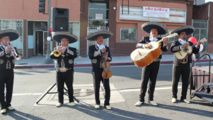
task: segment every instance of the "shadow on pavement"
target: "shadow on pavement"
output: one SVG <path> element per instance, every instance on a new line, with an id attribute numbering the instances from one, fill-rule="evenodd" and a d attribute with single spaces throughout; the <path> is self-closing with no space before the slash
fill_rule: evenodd
<path id="1" fill-rule="evenodd" d="M 31 115 L 27 113 L 19 112 L 21 111 L 13 110 L 15 111 L 10 111 L 5 114 L 6 117 L 7 115 L 14 119 L 19 120 L 30 120 L 28 119 L 35 120 L 44 120 L 44 119 Z"/>
<path id="2" fill-rule="evenodd" d="M 75 109 L 80 111 L 81 112 L 82 112 L 96 118 L 107 120 L 113 120 L 111 119 L 118 120 L 142 120 L 140 119 L 154 120 L 158 119 L 159 120 L 167 120 L 169 119 L 157 117 L 144 114 L 136 113 L 129 111 L 123 110 L 116 108 L 112 108 L 112 110 L 106 110 L 102 105 L 101 108 L 98 110 L 96 109 L 92 106 L 90 105 L 80 104 L 76 106 L 75 105 Z M 71 108 L 70 106 L 66 106 L 66 107 L 70 107 Z"/>
<path id="3" fill-rule="evenodd" d="M 183 112 L 192 114 L 197 115 L 203 116 L 211 118 L 213 117 L 213 112 L 208 111 L 199 109 L 184 107 L 176 106 L 163 104 L 159 104 L 160 109 L 161 108 L 170 110 Z"/>

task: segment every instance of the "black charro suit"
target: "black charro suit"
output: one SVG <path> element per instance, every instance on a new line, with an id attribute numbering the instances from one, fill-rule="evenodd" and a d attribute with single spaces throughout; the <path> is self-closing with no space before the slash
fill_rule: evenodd
<path id="1" fill-rule="evenodd" d="M 107 106 L 105 105 L 110 105 L 109 100 L 110 102 L 110 90 L 109 79 L 103 79 L 102 74 L 103 70 L 102 65 L 103 59 L 103 55 L 107 55 L 108 59 L 108 61 L 111 61 L 112 59 L 110 54 L 110 50 L 109 47 L 105 46 L 106 50 L 105 54 L 100 51 L 96 43 L 95 45 L 90 46 L 89 49 L 89 58 L 91 59 L 92 65 L 92 70 L 94 86 L 95 96 L 96 104 L 99 105 L 100 105 L 99 92 L 100 87 L 100 83 L 102 80 L 105 90 L 105 101 L 104 105 Z"/>
<path id="2" fill-rule="evenodd" d="M 141 102 L 144 102 L 144 99 L 147 88 L 147 85 L 150 78 L 149 87 L 149 91 L 148 89 L 149 96 L 148 100 L 151 101 L 153 101 L 155 86 L 156 82 L 159 69 L 160 65 L 160 60 L 162 57 L 162 53 L 156 60 L 149 65 L 142 68 L 141 80 L 141 84 L 139 98 Z M 144 45 L 150 43 L 151 41 L 150 42 L 150 37 L 146 36 L 148 37 L 145 37 L 140 41 L 139 42 L 136 46 L 138 48 L 143 48 Z M 165 47 L 163 44 L 163 42 L 161 42 L 161 49 L 162 51 L 166 51 L 168 50 L 166 45 Z M 161 40 L 161 38 L 156 38 L 158 39 L 157 41 Z"/>
<path id="3" fill-rule="evenodd" d="M 186 97 L 188 86 L 188 81 L 190 73 L 190 64 L 192 61 L 192 55 L 188 55 L 188 57 L 184 60 L 178 60 L 174 54 L 173 63 L 173 76 L 172 80 L 173 78 L 172 89 L 172 96 L 173 98 L 177 98 L 177 94 L 178 90 L 177 91 L 178 83 L 181 75 L 182 77 L 182 89 L 181 98 L 179 99 L 183 100 L 187 98 Z M 177 52 L 181 50 L 181 45 L 180 40 L 178 40 L 174 41 L 171 45 L 171 50 L 173 53 Z M 188 40 L 189 45 L 192 46 L 192 53 L 196 53 L 195 54 L 199 52 L 199 47 L 195 47 L 192 42 L 189 42 Z"/>
<path id="4" fill-rule="evenodd" d="M 2 106 L 1 110 L 2 109 L 5 109 L 9 107 L 10 106 L 11 106 L 12 95 L 13 91 L 14 77 L 14 72 L 15 58 L 13 57 L 11 51 L 10 53 L 6 53 L 5 49 L 2 44 L 1 46 L 0 44 L 0 102 Z M 6 86 L 6 100 L 5 97 L 4 92 L 5 88 Z M 14 48 L 16 51 L 18 55 L 17 49 L 15 48 Z"/>
<path id="5" fill-rule="evenodd" d="M 59 103 L 63 104 L 64 100 L 63 96 L 64 94 L 64 84 L 65 82 L 68 89 L 69 102 L 73 102 L 73 82 L 74 64 L 74 60 L 77 56 L 77 50 L 75 48 L 69 47 L 67 47 L 63 49 L 66 49 L 64 53 L 60 53 L 62 54 L 58 57 L 55 57 L 53 54 L 54 50 L 50 55 L 50 58 L 53 59 L 55 59 L 56 65 L 56 76 L 57 82 L 58 98 Z M 64 71 L 66 72 L 60 71 L 60 68 L 65 68 L 68 70 Z"/>

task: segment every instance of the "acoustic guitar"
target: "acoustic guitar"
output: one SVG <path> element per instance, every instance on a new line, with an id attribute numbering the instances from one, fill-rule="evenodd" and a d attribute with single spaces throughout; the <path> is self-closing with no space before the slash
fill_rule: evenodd
<path id="1" fill-rule="evenodd" d="M 152 45 L 152 48 L 150 49 L 138 48 L 133 51 L 130 55 L 131 58 L 136 67 L 142 67 L 146 66 L 150 64 L 156 59 L 160 56 L 162 51 L 161 50 L 160 45 L 163 40 L 160 40 L 156 42 L 155 41 L 148 43 Z M 174 37 L 178 35 L 177 33 L 172 33 L 174 34 L 171 34 L 167 36 L 166 37 L 166 38 L 170 38 Z"/>
<path id="2" fill-rule="evenodd" d="M 182 49 L 179 51 L 174 53 L 174 54 L 178 60 L 182 60 L 186 59 L 187 56 L 191 54 L 192 54 L 192 47 L 190 46 L 186 47 L 188 48 Z M 207 41 L 207 40 L 208 39 L 204 38 L 199 41 L 202 43 L 203 43 Z"/>

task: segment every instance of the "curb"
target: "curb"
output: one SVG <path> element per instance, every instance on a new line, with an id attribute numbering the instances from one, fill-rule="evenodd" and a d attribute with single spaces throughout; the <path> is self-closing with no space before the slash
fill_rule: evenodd
<path id="1" fill-rule="evenodd" d="M 15 65 L 15 69 L 19 69 L 32 68 L 54 68 L 54 65 L 50 64 L 52 65 Z M 124 63 L 110 63 L 111 66 L 122 65 L 134 65 L 133 62 L 128 62 Z M 92 66 L 92 64 L 75 64 L 74 67 L 79 67 Z M 169 64 L 173 63 L 173 61 L 161 61 L 161 64 Z M 200 62 L 206 62 L 210 60 L 207 59 L 203 59 L 203 60 L 198 61 Z M 213 61 L 212 59 L 211 61 Z M 194 60 L 193 61 L 194 63 Z"/>

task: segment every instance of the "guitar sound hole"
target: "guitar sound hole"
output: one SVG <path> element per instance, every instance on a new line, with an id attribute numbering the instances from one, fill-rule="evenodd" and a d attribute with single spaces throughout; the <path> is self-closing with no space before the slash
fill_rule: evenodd
<path id="1" fill-rule="evenodd" d="M 188 52 L 188 49 L 187 48 L 182 51 L 187 52 Z"/>

